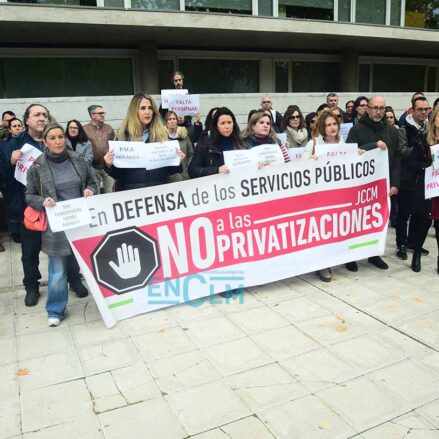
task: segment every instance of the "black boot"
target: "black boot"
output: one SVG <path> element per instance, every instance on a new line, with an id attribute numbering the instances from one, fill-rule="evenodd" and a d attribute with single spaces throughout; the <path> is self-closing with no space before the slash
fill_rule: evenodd
<path id="1" fill-rule="evenodd" d="M 413 255 L 412 264 L 411 262 L 411 267 L 414 272 L 420 272 L 421 270 L 421 252 L 414 252 Z"/>

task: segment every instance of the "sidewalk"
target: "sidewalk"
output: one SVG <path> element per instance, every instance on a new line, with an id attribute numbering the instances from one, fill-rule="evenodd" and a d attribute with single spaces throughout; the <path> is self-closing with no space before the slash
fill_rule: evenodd
<path id="1" fill-rule="evenodd" d="M 25 308 L 19 245 L 1 237 L 8 250 L 0 255 L 0 438 L 55 439 L 166 439 L 193 437 L 198 439 L 333 438 L 410 438 L 422 439 L 439 438 L 439 276 L 436 271 L 437 250 L 432 228 L 426 246 L 432 253 L 422 259 L 422 273 L 413 273 L 409 267 L 411 259 L 400 261 L 395 257 L 394 230 L 390 229 L 386 254 L 389 270 L 379 270 L 362 260 L 358 273 L 350 273 L 343 267 L 334 268 L 334 281 L 325 285 L 314 273 L 246 290 L 243 304 L 212 305 L 207 302 L 198 307 L 183 304 L 120 322 L 111 330 L 105 328 L 92 298 L 78 299 L 71 293 L 67 319 L 57 328 L 48 328 L 44 305 L 47 287 L 41 287 L 42 297 L 37 307 Z M 41 273 L 47 277 L 47 260 L 42 256 Z"/>

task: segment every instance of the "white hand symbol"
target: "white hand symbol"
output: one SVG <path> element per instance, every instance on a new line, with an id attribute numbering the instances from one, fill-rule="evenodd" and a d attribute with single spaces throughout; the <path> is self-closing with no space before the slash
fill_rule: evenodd
<path id="1" fill-rule="evenodd" d="M 138 247 L 133 249 L 132 245 L 127 246 L 124 242 L 121 247 L 117 248 L 118 266 L 114 261 L 109 261 L 109 264 L 113 270 L 117 273 L 120 278 L 125 279 L 130 279 L 140 275 L 141 269 Z"/>

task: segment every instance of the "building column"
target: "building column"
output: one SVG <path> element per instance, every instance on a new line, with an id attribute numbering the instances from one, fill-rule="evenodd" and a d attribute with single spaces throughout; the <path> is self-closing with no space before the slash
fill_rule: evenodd
<path id="1" fill-rule="evenodd" d="M 262 93 L 271 93 L 275 92 L 275 82 L 273 64 L 273 60 L 270 58 L 260 58 L 260 80 L 259 91 Z"/>
<path id="2" fill-rule="evenodd" d="M 359 92 L 359 57 L 358 53 L 352 52 L 345 52 L 342 54 L 341 77 L 341 92 Z"/>
<path id="3" fill-rule="evenodd" d="M 139 76 L 140 80 L 136 92 L 140 92 L 148 94 L 160 94 L 159 83 L 159 70 L 156 43 L 151 41 L 145 41 L 139 45 Z"/>

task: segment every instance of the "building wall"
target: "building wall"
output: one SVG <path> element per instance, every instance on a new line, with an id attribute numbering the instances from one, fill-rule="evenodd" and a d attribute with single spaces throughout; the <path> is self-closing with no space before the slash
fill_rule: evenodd
<path id="1" fill-rule="evenodd" d="M 0 111 L 13 110 L 20 119 L 26 107 L 32 103 L 39 103 L 46 106 L 59 123 L 64 124 L 70 119 L 74 118 L 84 122 L 88 122 L 87 106 L 94 104 L 103 105 L 106 112 L 106 121 L 116 129 L 126 113 L 131 96 L 104 96 L 94 97 L 65 97 L 33 99 L 6 99 L 0 100 Z M 245 127 L 248 112 L 252 109 L 259 109 L 262 94 L 206 94 L 200 96 L 202 121 L 210 109 L 215 106 L 227 106 L 235 113 L 241 128 Z M 313 111 L 322 103 L 326 101 L 326 93 L 270 93 L 275 109 L 283 113 L 288 105 L 295 104 L 299 105 L 305 115 Z M 412 93 L 388 93 L 384 95 L 387 105 L 392 105 L 398 117 L 409 106 Z M 339 93 L 341 106 L 343 110 L 345 102 L 350 99 L 355 99 L 358 95 L 347 93 Z M 431 103 L 438 97 L 430 93 L 427 97 Z M 155 102 L 160 105 L 160 95 L 154 95 Z"/>

